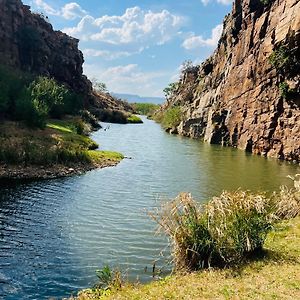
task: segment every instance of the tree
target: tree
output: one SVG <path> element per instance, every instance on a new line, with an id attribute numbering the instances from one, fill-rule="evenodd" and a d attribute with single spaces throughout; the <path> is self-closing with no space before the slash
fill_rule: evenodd
<path id="1" fill-rule="evenodd" d="M 165 95 L 166 99 L 170 99 L 174 94 L 178 88 L 179 85 L 178 82 L 173 82 L 175 83 L 170 83 L 163 91 Z"/>
<path id="2" fill-rule="evenodd" d="M 107 93 L 108 91 L 107 87 L 105 83 L 101 82 L 96 78 L 92 78 L 91 80 L 93 87 L 93 89 L 97 92 Z"/>

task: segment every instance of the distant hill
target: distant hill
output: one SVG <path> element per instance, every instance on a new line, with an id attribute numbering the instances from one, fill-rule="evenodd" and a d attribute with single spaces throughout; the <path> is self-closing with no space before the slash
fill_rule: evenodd
<path id="1" fill-rule="evenodd" d="M 161 97 L 142 97 L 138 95 L 129 94 L 111 93 L 114 96 L 121 99 L 126 100 L 131 103 L 137 102 L 138 103 L 145 103 L 162 104 L 165 100 L 165 99 Z"/>

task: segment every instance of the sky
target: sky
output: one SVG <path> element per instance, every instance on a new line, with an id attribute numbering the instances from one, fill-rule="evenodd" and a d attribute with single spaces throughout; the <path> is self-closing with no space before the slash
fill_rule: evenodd
<path id="1" fill-rule="evenodd" d="M 95 78 L 99 81 L 105 83 L 111 92 L 120 93 L 136 94 L 142 96 L 163 96 L 163 89 L 170 83 L 178 80 L 181 64 L 187 60 L 192 60 L 195 64 L 199 64 L 208 57 L 215 49 L 222 30 L 223 17 L 231 11 L 232 0 L 102 0 L 77 0 L 73 2 L 62 0 L 23 0 L 24 4 L 30 5 L 32 11 L 42 13 L 48 17 L 55 30 L 60 30 L 80 40 L 79 47 L 85 57 L 84 72 L 90 79 Z"/>

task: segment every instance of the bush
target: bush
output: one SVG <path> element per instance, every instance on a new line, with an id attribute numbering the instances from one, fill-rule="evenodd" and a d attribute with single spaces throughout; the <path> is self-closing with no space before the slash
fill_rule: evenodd
<path id="1" fill-rule="evenodd" d="M 285 218 L 294 217 L 299 214 L 300 200 L 300 191 L 294 189 L 289 192 L 290 197 L 286 197 L 286 190 L 282 189 L 280 193 L 275 193 L 271 198 L 267 198 L 265 194 L 254 194 L 239 190 L 233 193 L 223 192 L 219 197 L 215 197 L 206 204 L 200 205 L 192 198 L 190 194 L 182 193 L 174 200 L 168 203 L 162 205 L 162 207 L 151 215 L 171 240 L 172 250 L 176 270 L 195 270 L 212 266 L 223 266 L 238 263 L 248 255 L 262 249 L 267 235 L 272 229 L 278 220 Z M 294 199 L 293 204 L 290 203 L 290 199 Z M 292 194 L 294 198 L 290 198 Z"/>
<path id="2" fill-rule="evenodd" d="M 0 113 L 6 116 L 13 117 L 15 113 L 15 109 L 16 101 L 20 96 L 25 86 L 29 84 L 32 80 L 32 76 L 26 73 L 14 70 L 8 67 L 0 65 Z"/>
<path id="3" fill-rule="evenodd" d="M 163 127 L 166 129 L 169 129 L 177 127 L 180 123 L 182 119 L 182 114 L 181 107 L 177 106 L 176 106 L 166 110 L 163 114 L 161 122 Z"/>
<path id="4" fill-rule="evenodd" d="M 273 0 L 260 0 L 261 3 L 265 5 L 267 5 L 273 2 Z"/>
<path id="5" fill-rule="evenodd" d="M 130 115 L 127 119 L 127 123 L 135 124 L 139 124 L 143 123 L 143 122 L 140 117 L 139 117 L 135 115 Z"/>
<path id="6" fill-rule="evenodd" d="M 98 120 L 97 119 L 92 113 L 87 110 L 81 110 L 79 113 L 82 119 L 82 120 L 91 125 L 93 129 L 97 129 L 101 128 L 101 125 L 100 125 Z"/>
<path id="7" fill-rule="evenodd" d="M 272 66 L 279 70 L 283 70 L 287 68 L 291 63 L 291 58 L 290 53 L 288 48 L 282 45 L 281 46 L 274 50 L 271 55 L 270 54 L 269 60 Z"/>

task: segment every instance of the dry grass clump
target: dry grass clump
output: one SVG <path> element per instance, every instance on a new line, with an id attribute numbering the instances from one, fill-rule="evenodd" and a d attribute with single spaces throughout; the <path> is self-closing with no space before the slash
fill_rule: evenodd
<path id="1" fill-rule="evenodd" d="M 261 251 L 268 233 L 273 229 L 275 224 L 280 220 L 294 217 L 299 215 L 299 211 L 300 203 L 299 199 L 300 191 L 295 188 L 290 190 L 286 188 L 282 187 L 279 193 L 274 193 L 273 197 L 268 197 L 263 193 L 254 194 L 248 191 L 223 192 L 220 196 L 215 197 L 206 204 L 200 204 L 194 200 L 190 194 L 186 193 L 182 193 L 172 201 L 164 204 L 153 213 L 150 214 L 155 221 L 159 224 L 159 228 L 163 230 L 170 240 L 175 269 L 191 271 L 212 266 L 222 267 L 228 265 L 238 263 L 250 254 Z"/>

